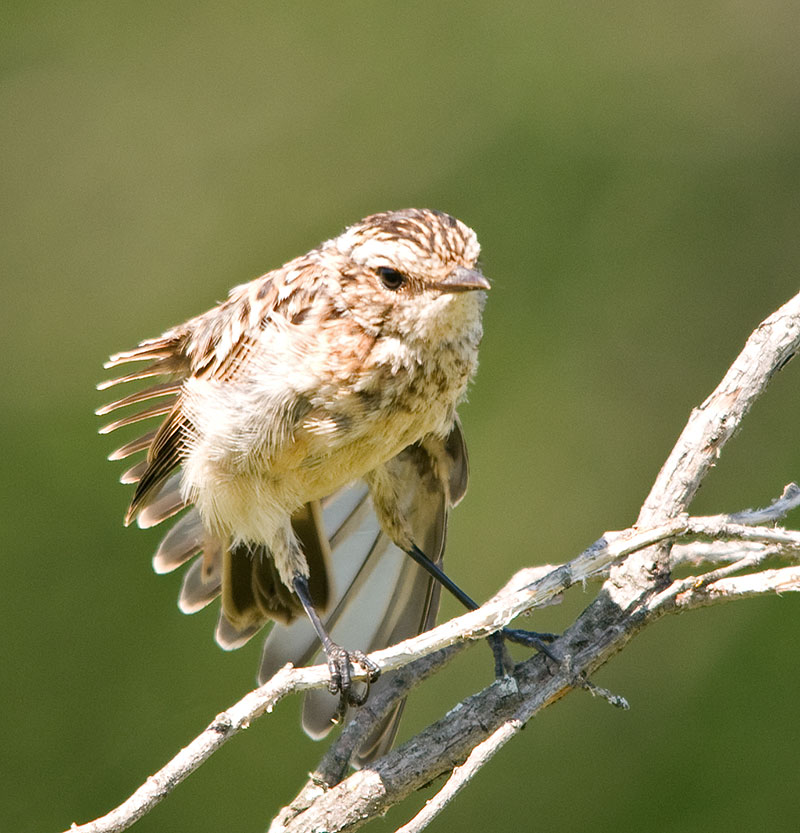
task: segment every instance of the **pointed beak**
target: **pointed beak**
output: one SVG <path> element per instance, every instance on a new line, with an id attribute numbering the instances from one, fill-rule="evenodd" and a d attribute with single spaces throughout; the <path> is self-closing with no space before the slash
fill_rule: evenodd
<path id="1" fill-rule="evenodd" d="M 459 266 L 452 271 L 448 277 L 438 283 L 436 287 L 445 292 L 462 292 L 476 290 L 489 290 L 491 286 L 488 280 L 478 271 Z"/>

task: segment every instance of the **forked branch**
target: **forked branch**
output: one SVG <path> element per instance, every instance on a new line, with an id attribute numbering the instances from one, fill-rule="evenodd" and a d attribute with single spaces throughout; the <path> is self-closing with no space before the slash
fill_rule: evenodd
<path id="1" fill-rule="evenodd" d="M 521 570 L 496 597 L 479 609 L 371 656 L 384 673 L 399 669 L 391 685 L 367 703 L 336 739 L 301 792 L 273 821 L 272 831 L 353 830 L 436 777 L 450 773 L 441 791 L 401 830 L 405 833 L 422 830 L 468 782 L 481 766 L 535 714 L 577 687 L 605 696 L 616 706 L 625 702 L 588 682 L 592 673 L 647 624 L 667 613 L 745 597 L 800 590 L 800 533 L 771 526 L 800 503 L 800 489 L 791 484 L 780 498 L 765 509 L 704 518 L 687 516 L 686 510 L 701 481 L 770 379 L 800 348 L 800 293 L 758 326 L 716 390 L 693 413 L 643 505 L 636 527 L 606 534 L 577 557 L 561 566 Z M 365 769 L 345 777 L 353 750 L 394 702 L 452 658 L 462 647 L 503 627 L 520 614 L 553 602 L 572 585 L 592 579 L 605 579 L 597 597 L 552 646 L 558 665 L 538 655 L 516 666 L 514 674 L 469 697 L 414 738 Z M 90 823 L 69 828 L 76 833 L 109 833 L 129 828 L 228 740 L 290 693 L 327 684 L 327 667 L 287 668 L 215 718 L 208 728 L 114 811 Z M 697 573 L 674 581 L 669 570 L 677 565 Z M 767 570 L 762 567 L 765 559 L 782 559 L 782 566 Z"/>

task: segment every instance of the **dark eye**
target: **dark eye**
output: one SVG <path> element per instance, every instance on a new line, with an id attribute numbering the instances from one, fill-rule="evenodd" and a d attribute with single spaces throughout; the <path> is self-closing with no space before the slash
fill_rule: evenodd
<path id="1" fill-rule="evenodd" d="M 380 267 L 376 270 L 385 288 L 394 291 L 400 289 L 407 280 L 407 276 L 397 270 L 387 267 Z"/>

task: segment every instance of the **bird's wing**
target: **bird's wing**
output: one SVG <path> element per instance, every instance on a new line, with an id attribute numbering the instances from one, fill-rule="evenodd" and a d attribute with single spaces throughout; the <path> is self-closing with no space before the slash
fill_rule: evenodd
<path id="1" fill-rule="evenodd" d="M 391 541 L 378 522 L 366 484 L 359 480 L 322 502 L 323 526 L 331 548 L 330 604 L 324 622 L 334 641 L 341 645 L 372 651 L 394 644 L 432 627 L 438 610 L 440 586 Z M 398 486 L 399 509 L 409 524 L 416 544 L 440 565 L 444 549 L 448 506 L 463 497 L 467 479 L 468 463 L 460 425 L 457 421 L 446 441 L 432 439 L 410 446 L 386 465 Z M 311 624 L 301 617 L 287 627 L 275 626 L 265 642 L 259 681 L 265 681 L 287 662 L 302 666 L 316 658 L 321 661 L 319 641 Z M 316 739 L 329 733 L 339 700 L 320 689 L 306 694 L 303 716 L 304 729 Z M 362 764 L 381 755 L 391 746 L 403 708 L 402 701 L 386 716 L 360 748 L 354 762 Z M 387 682 L 379 679 L 373 686 L 374 692 Z"/>
<path id="2" fill-rule="evenodd" d="M 181 412 L 180 399 L 184 382 L 191 374 L 191 364 L 186 352 L 187 332 L 183 328 L 169 331 L 159 338 L 145 341 L 132 350 L 113 355 L 105 366 L 112 369 L 132 362 L 146 362 L 144 366 L 102 383 L 98 387 L 102 389 L 147 378 L 160 379 L 155 384 L 110 403 L 96 410 L 100 416 L 116 410 L 156 400 L 142 409 L 115 420 L 100 429 L 100 433 L 107 433 L 160 416 L 162 421 L 159 427 L 127 442 L 108 456 L 112 460 L 123 459 L 142 451 L 146 453 L 145 457 L 123 473 L 121 482 L 138 484 L 125 520 L 126 524 L 139 515 L 139 526 L 147 527 L 157 524 L 184 508 L 180 495 L 179 481 L 172 476 L 180 462 L 186 425 Z"/>
<path id="3" fill-rule="evenodd" d="M 145 403 L 143 407 L 100 428 L 102 434 L 160 417 L 160 424 L 117 448 L 108 458 L 117 461 L 144 452 L 144 456 L 122 473 L 121 482 L 137 484 L 125 521 L 126 525 L 135 519 L 141 528 L 152 527 L 188 508 L 163 539 L 153 560 L 156 572 L 168 572 L 195 558 L 185 577 L 178 605 L 188 613 L 205 606 L 224 590 L 224 607 L 230 615 L 221 620 L 216 635 L 223 648 L 237 647 L 273 617 L 289 622 L 300 609 L 296 599 L 282 586 L 267 552 L 251 553 L 241 548 L 229 552 L 227 542 L 218 540 L 204 531 L 198 511 L 185 501 L 181 488 L 181 466 L 193 428 L 182 402 L 187 381 L 197 376 L 229 382 L 245 369 L 251 345 L 267 331 L 274 316 L 285 322 L 298 303 L 308 303 L 308 297 L 300 298 L 284 290 L 290 273 L 303 284 L 314 284 L 314 260 L 300 259 L 231 291 L 228 299 L 217 307 L 156 338 L 141 342 L 136 348 L 113 355 L 105 365 L 108 369 L 136 363 L 135 369 L 98 385 L 101 390 L 145 379 L 156 382 L 97 409 L 99 416 Z M 323 607 L 326 600 L 326 554 L 314 543 L 324 538 L 313 533 L 315 508 L 305 506 L 298 514 L 299 536 L 308 538 L 308 559 L 318 578 L 312 584 L 313 599 Z"/>
<path id="4" fill-rule="evenodd" d="M 125 444 L 110 455 L 110 459 L 121 459 L 141 451 L 146 451 L 145 458 L 123 474 L 122 481 L 137 484 L 125 521 L 126 525 L 137 518 L 140 526 L 148 527 L 159 523 L 185 506 L 174 496 L 179 493 L 179 481 L 169 478 L 181 463 L 192 427 L 183 407 L 182 398 L 186 382 L 196 376 L 224 379 L 232 378 L 239 372 L 247 355 L 249 346 L 261 331 L 279 303 L 277 287 L 282 269 L 232 290 L 228 299 L 217 307 L 156 338 L 143 341 L 134 349 L 112 355 L 104 367 L 115 368 L 128 364 L 145 362 L 144 366 L 98 385 L 101 390 L 147 378 L 159 379 L 155 384 L 110 403 L 96 410 L 99 415 L 156 400 L 142 409 L 115 420 L 100 429 L 101 433 L 108 433 L 139 422 L 162 417 L 159 427 Z"/>
<path id="5" fill-rule="evenodd" d="M 272 620 L 288 624 L 303 610 L 297 596 L 282 582 L 273 558 L 266 548 L 238 546 L 224 550 L 222 561 L 221 592 L 222 601 L 215 639 L 222 648 L 230 650 L 240 647 L 268 622 Z M 303 506 L 292 515 L 292 526 L 305 555 L 309 570 L 309 588 L 316 608 L 323 611 L 328 604 L 330 557 L 328 542 L 322 526 L 322 512 L 318 500 Z"/>

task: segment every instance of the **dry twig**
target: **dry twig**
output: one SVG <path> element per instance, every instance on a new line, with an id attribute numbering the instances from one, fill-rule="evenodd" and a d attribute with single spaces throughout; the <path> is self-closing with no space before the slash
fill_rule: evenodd
<path id="1" fill-rule="evenodd" d="M 352 830 L 440 775 L 450 773 L 443 787 L 401 832 L 421 831 L 485 764 L 532 716 L 575 688 L 586 688 L 624 707 L 624 701 L 590 683 L 589 676 L 642 628 L 664 614 L 745 597 L 800 590 L 800 533 L 770 526 L 800 504 L 800 489 L 791 483 L 780 498 L 765 509 L 704 518 L 687 516 L 686 510 L 701 481 L 772 376 L 800 349 L 800 293 L 758 326 L 716 390 L 692 414 L 644 504 L 634 528 L 606 534 L 572 561 L 558 567 L 521 570 L 497 596 L 475 611 L 371 656 L 384 672 L 401 669 L 393 683 L 361 709 L 329 749 L 301 793 L 273 820 L 272 831 Z M 604 577 L 605 581 L 595 599 L 550 649 L 561 661 L 557 667 L 538 655 L 516 666 L 513 677 L 500 680 L 462 702 L 437 722 L 366 769 L 345 777 L 353 749 L 394 702 L 452 658 L 460 648 L 501 628 L 520 614 L 553 602 L 573 584 Z M 224 743 L 290 693 L 327 684 L 327 668 L 287 668 L 217 717 L 208 728 L 114 811 L 92 822 L 70 828 L 75 833 L 109 833 L 126 829 L 154 806 Z M 710 564 L 713 569 L 672 581 L 669 568 Z M 788 565 L 769 570 L 759 569 L 766 558 L 782 558 Z"/>

